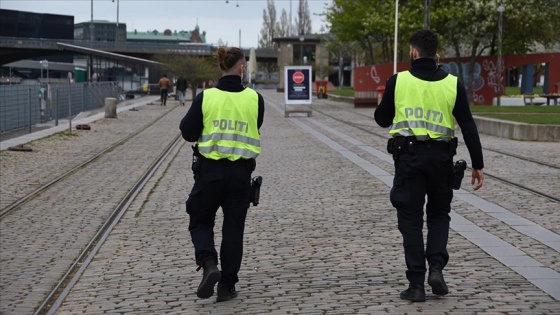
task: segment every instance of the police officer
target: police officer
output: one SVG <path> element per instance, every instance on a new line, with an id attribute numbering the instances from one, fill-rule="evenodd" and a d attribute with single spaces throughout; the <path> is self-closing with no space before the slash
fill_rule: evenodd
<path id="1" fill-rule="evenodd" d="M 186 202 L 186 208 L 190 218 L 189 229 L 194 247 L 196 262 L 199 267 L 204 269 L 202 280 L 197 291 L 197 296 L 204 299 L 209 298 L 214 294 L 214 287 L 218 281 L 217 294 L 217 302 L 226 301 L 236 297 L 235 284 L 239 281 L 238 276 L 242 260 L 244 226 L 250 199 L 251 174 L 255 167 L 255 159 L 261 151 L 259 129 L 262 125 L 264 113 L 264 101 L 262 96 L 255 91 L 242 85 L 242 80 L 246 65 L 244 53 L 238 48 L 230 48 L 220 47 L 215 54 L 222 75 L 216 87 L 204 90 L 195 97 L 189 110 L 180 123 L 180 128 L 183 138 L 190 142 L 197 142 L 198 155 L 200 164 L 195 173 L 195 183 Z M 223 212 L 222 239 L 219 258 L 222 271 L 217 268 L 218 258 L 214 242 L 214 230 L 216 212 L 220 206 Z"/>
<path id="2" fill-rule="evenodd" d="M 391 127 L 388 148 L 394 157 L 395 171 L 393 186 L 390 193 L 390 201 L 397 211 L 398 227 L 402 235 L 409 287 L 400 293 L 400 298 L 416 302 L 425 301 L 424 285 L 427 259 L 429 268 L 428 281 L 434 295 L 446 295 L 449 291 L 441 272 L 448 262 L 449 256 L 446 248 L 448 240 L 450 204 L 453 196 L 451 184 L 453 163 L 452 157 L 455 153 L 457 140 L 454 136 L 454 117 L 461 128 L 464 140 L 468 149 L 473 167 L 471 183 L 475 191 L 483 185 L 483 155 L 477 128 L 471 114 L 465 88 L 455 76 L 450 75 L 436 65 L 438 42 L 437 35 L 429 30 L 419 30 L 412 35 L 409 41 L 412 66 L 409 71 L 400 72 L 387 80 L 385 93 L 380 104 L 374 114 L 375 121 L 382 127 Z M 427 194 L 426 215 L 428 233 L 425 248 L 423 236 L 423 208 Z"/>

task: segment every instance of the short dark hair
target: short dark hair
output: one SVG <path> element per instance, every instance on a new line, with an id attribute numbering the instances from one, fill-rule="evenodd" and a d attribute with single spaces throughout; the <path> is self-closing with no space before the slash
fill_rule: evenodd
<path id="1" fill-rule="evenodd" d="M 439 43 L 438 37 L 435 33 L 431 31 L 426 29 L 416 31 L 409 39 L 409 44 L 418 51 L 419 57 L 436 59 L 437 50 Z"/>

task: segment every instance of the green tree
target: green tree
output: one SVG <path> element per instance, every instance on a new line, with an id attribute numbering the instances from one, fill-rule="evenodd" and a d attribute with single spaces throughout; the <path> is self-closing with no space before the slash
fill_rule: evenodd
<path id="1" fill-rule="evenodd" d="M 338 81 L 339 83 L 338 88 L 341 89 L 344 83 L 343 78 L 343 71 L 344 61 L 351 60 L 353 59 L 355 54 L 356 48 L 356 42 L 346 42 L 341 40 L 332 34 L 327 34 L 329 35 L 322 36 L 321 40 L 325 49 L 325 53 L 328 54 L 326 58 L 329 60 L 329 64 L 335 64 L 337 65 L 336 69 L 333 67 L 328 66 L 324 69 L 319 68 L 319 71 L 322 70 L 328 75 L 330 75 L 337 72 L 338 76 Z M 317 60 L 320 62 L 323 56 Z M 321 77 L 320 72 L 318 72 L 320 77 Z"/>
<path id="2" fill-rule="evenodd" d="M 392 61 L 393 57 L 395 2 L 390 0 L 334 0 L 324 15 L 331 26 L 331 31 L 340 40 L 347 42 L 356 42 L 365 56 L 365 62 L 371 64 L 378 62 L 386 63 Z M 423 11 L 423 5 L 421 0 L 401 1 L 399 8 L 399 56 L 403 57 L 405 49 L 401 48 L 406 41 L 402 39 L 413 32 L 411 30 L 422 27 Z"/>
<path id="3" fill-rule="evenodd" d="M 493 55 L 497 49 L 498 27 L 499 13 L 497 9 L 501 2 L 494 0 L 463 1 L 459 0 L 439 0 L 432 5 L 431 25 L 433 30 L 442 36 L 443 47 L 449 47 L 460 65 L 459 58 L 468 56 L 467 82 L 463 82 L 468 90 L 469 103 L 473 104 L 473 95 L 472 91 L 475 64 L 478 57 L 488 54 Z M 558 30 L 560 26 L 560 10 L 551 10 L 558 2 L 553 0 L 509 0 L 502 3 L 506 9 L 503 13 L 503 54 L 513 53 L 522 54 L 530 52 L 537 43 L 548 46 L 558 42 L 560 38 Z M 459 79 L 465 78 L 462 67 L 459 67 Z"/>
<path id="4" fill-rule="evenodd" d="M 182 76 L 186 79 L 188 84 L 191 89 L 193 100 L 196 95 L 198 86 L 210 80 L 215 80 L 220 77 L 220 73 L 216 64 L 210 57 L 205 57 L 191 56 L 185 53 L 172 52 L 174 53 L 168 53 L 156 55 L 155 59 L 162 64 L 162 68 L 178 77 Z"/>
<path id="5" fill-rule="evenodd" d="M 466 86 L 471 104 L 473 99 L 472 89 L 474 69 L 477 58 L 483 55 L 495 54 L 498 43 L 498 6 L 502 3 L 505 7 L 503 14 L 503 54 L 514 53 L 521 54 L 533 51 L 537 44 L 549 47 L 560 42 L 560 10 L 557 10 L 559 0 L 440 0 L 436 1 L 416 0 L 399 0 L 398 61 L 408 58 L 408 38 L 415 30 L 428 26 L 440 35 L 442 52 L 449 51 L 454 58 L 469 57 L 466 77 L 462 74 L 463 69 L 459 66 L 459 78 L 467 77 Z M 366 58 L 366 63 L 373 64 L 377 62 L 387 63 L 393 59 L 394 20 L 395 2 L 391 0 L 334 0 L 324 15 L 331 26 L 331 32 L 342 41 L 358 43 Z"/>

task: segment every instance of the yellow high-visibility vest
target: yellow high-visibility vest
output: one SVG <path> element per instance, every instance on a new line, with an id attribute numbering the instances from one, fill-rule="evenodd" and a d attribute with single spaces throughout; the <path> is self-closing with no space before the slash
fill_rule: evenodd
<path id="1" fill-rule="evenodd" d="M 206 158 L 215 160 L 226 159 L 233 161 L 240 159 L 245 159 L 256 158 L 260 153 L 260 137 L 257 126 L 258 112 L 258 95 L 254 90 L 247 88 L 240 92 L 232 92 L 222 91 L 216 88 L 204 90 L 202 106 L 203 122 L 203 130 L 201 135 L 198 140 L 198 148 L 201 154 Z"/>
<path id="2" fill-rule="evenodd" d="M 416 136 L 417 140 L 440 139 L 446 140 L 454 137 L 455 123 L 452 112 L 454 108 L 457 94 L 457 77 L 449 75 L 442 80 L 436 81 L 426 81 L 416 78 L 408 71 L 398 72 L 395 89 L 395 115 L 390 132 L 391 136 Z"/>

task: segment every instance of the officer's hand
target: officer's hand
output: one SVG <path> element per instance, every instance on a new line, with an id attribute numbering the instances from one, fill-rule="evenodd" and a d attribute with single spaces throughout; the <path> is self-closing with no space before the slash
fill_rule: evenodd
<path id="1" fill-rule="evenodd" d="M 484 178 L 484 177 L 482 169 L 473 169 L 472 174 L 471 185 L 473 185 L 474 190 L 477 190 L 483 186 Z"/>

